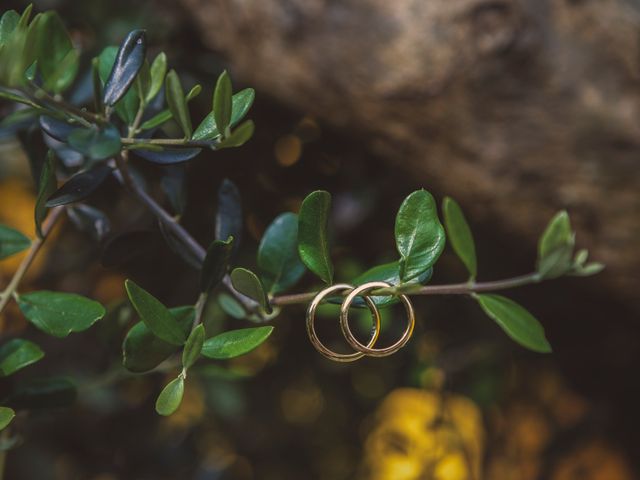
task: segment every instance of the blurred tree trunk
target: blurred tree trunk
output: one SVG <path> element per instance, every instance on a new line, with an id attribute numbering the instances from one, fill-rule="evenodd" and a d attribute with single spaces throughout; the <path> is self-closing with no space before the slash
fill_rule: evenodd
<path id="1" fill-rule="evenodd" d="M 555 211 L 567 207 L 578 231 L 580 244 L 590 248 L 595 258 L 608 264 L 605 282 L 638 307 L 640 256 L 637 239 L 640 234 L 640 78 L 639 59 L 640 9 L 634 0 L 183 0 L 210 46 L 228 56 L 237 76 L 298 109 L 314 114 L 334 125 L 359 132 L 373 150 L 406 169 L 428 187 L 452 194 L 477 221 L 492 222 L 533 242 Z"/>

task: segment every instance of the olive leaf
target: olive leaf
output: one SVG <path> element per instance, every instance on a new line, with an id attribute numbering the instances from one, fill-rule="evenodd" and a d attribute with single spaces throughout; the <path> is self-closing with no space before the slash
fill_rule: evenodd
<path id="1" fill-rule="evenodd" d="M 202 350 L 202 355 L 208 358 L 215 359 L 228 359 L 240 356 L 245 354 L 256 348 L 266 340 L 271 334 L 274 328 L 270 326 L 241 329 L 228 331 L 208 339 L 204 343 Z"/>
<path id="2" fill-rule="evenodd" d="M 127 36 L 121 44 L 117 52 L 113 66 L 104 87 L 103 94 L 103 104 L 110 106 L 115 105 L 128 91 L 136 77 L 144 62 L 146 54 L 146 45 L 145 32 L 142 30 L 133 30 Z"/>
<path id="3" fill-rule="evenodd" d="M 298 238 L 298 248 L 301 260 L 311 271 L 317 275 L 327 284 L 331 284 L 333 277 L 333 266 L 330 257 L 328 235 L 328 224 L 331 201 L 331 195 L 325 191 L 314 191 L 303 200 L 299 213 Z"/>
<path id="4" fill-rule="evenodd" d="M 443 213 L 445 226 L 448 239 L 453 249 L 467 269 L 472 280 L 477 276 L 477 263 L 475 245 L 471 230 L 461 209 L 457 202 L 453 199 L 449 197 L 445 197 L 443 204 Z"/>
<path id="5" fill-rule="evenodd" d="M 168 416 L 174 413 L 180 407 L 184 393 L 184 375 L 180 375 L 164 387 L 157 399 L 155 407 L 157 413 L 164 416 Z"/>
<path id="6" fill-rule="evenodd" d="M 31 240 L 19 231 L 4 225 L 0 225 L 0 260 L 27 249 L 31 244 Z"/>

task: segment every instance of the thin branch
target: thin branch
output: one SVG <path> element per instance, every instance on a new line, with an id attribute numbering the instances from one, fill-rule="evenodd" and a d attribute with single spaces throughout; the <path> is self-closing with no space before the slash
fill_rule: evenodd
<path id="1" fill-rule="evenodd" d="M 118 168 L 114 173 L 117 179 L 131 191 L 158 219 L 172 233 L 189 249 L 200 262 L 204 261 L 206 254 L 205 250 L 188 232 L 141 187 L 131 175 L 127 167 L 126 158 L 127 152 L 123 152 L 122 155 L 115 156 L 116 164 Z M 224 287 L 243 307 L 247 312 L 254 313 L 258 311 L 258 304 L 247 297 L 240 295 L 233 287 L 228 273 L 223 279 L 222 283 Z"/>
<path id="2" fill-rule="evenodd" d="M 14 274 L 9 284 L 1 294 L 0 305 L 0 314 L 4 309 L 9 301 L 16 292 L 21 281 L 32 263 L 64 210 L 64 207 L 55 207 L 50 212 L 42 227 L 42 238 L 38 237 L 33 241 L 27 254 Z"/>
<path id="3" fill-rule="evenodd" d="M 463 283 L 445 285 L 413 286 L 409 285 L 405 287 L 393 287 L 375 290 L 368 293 L 368 296 L 373 296 L 396 295 L 402 293 L 408 295 L 469 295 L 475 293 L 508 289 L 530 284 L 538 283 L 541 279 L 538 273 L 532 273 L 526 275 L 498 281 Z M 270 301 L 272 305 L 277 306 L 308 303 L 316 296 L 318 292 L 286 295 L 275 297 Z"/>
<path id="4" fill-rule="evenodd" d="M 154 139 L 136 138 L 123 138 L 119 139 L 123 145 L 130 145 L 132 146 L 149 144 L 163 146 L 161 145 L 170 146 L 189 147 L 210 148 L 215 147 L 219 142 L 216 140 L 204 140 L 174 139 L 166 139 L 158 138 Z"/>

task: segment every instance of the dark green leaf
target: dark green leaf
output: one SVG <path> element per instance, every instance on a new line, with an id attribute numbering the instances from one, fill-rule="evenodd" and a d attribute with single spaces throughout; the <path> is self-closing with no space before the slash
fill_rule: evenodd
<path id="1" fill-rule="evenodd" d="M 180 80 L 177 74 L 173 69 L 166 75 L 166 92 L 167 102 L 173 117 L 184 133 L 186 138 L 190 138 L 192 134 L 192 127 L 191 120 L 184 93 Z"/>
<path id="2" fill-rule="evenodd" d="M 276 294 L 283 292 L 295 284 L 303 275 L 305 271 L 305 267 L 300 258 L 298 251 L 298 216 L 292 213 L 283 213 L 274 220 L 266 230 L 260 243 L 257 256 L 257 263 L 261 273 L 261 277 L 269 293 Z"/>
<path id="3" fill-rule="evenodd" d="M 513 340 L 527 348 L 540 353 L 548 353 L 552 351 L 551 347 L 545 336 L 543 327 L 536 318 L 531 315 L 527 310 L 515 302 L 503 296 L 491 294 L 483 294 L 474 296 L 486 314 L 495 321 Z"/>
<path id="4" fill-rule="evenodd" d="M 39 346 L 34 343 L 23 339 L 17 338 L 9 341 L 0 347 L 0 377 L 6 377 L 38 361 L 44 357 L 44 353 Z"/>
<path id="5" fill-rule="evenodd" d="M 205 338 L 205 330 L 203 325 L 200 324 L 192 330 L 185 344 L 182 356 L 182 361 L 183 369 L 188 370 L 196 362 L 200 355 Z"/>
<path id="6" fill-rule="evenodd" d="M 255 128 L 254 124 L 252 120 L 248 120 L 235 129 L 221 142 L 216 146 L 216 149 L 230 148 L 242 146 L 245 143 L 252 137 Z"/>
<path id="7" fill-rule="evenodd" d="M 31 17 L 32 12 L 33 8 L 33 4 L 29 4 L 25 9 L 21 15 L 18 23 L 18 27 L 22 27 L 23 28 L 27 26 Z"/>
<path id="8" fill-rule="evenodd" d="M 159 126 L 173 118 L 171 111 L 168 109 L 160 112 L 148 120 L 142 123 L 141 127 L 140 125 L 141 130 L 148 130 L 153 129 Z"/>
<path id="9" fill-rule="evenodd" d="M 93 128 L 81 128 L 73 130 L 69 135 L 67 140 L 69 145 L 75 150 L 81 153 L 85 156 L 93 160 L 102 160 L 110 158 L 119 153 L 122 146 L 118 129 L 112 125 L 109 125 L 103 129 Z"/>
<path id="10" fill-rule="evenodd" d="M 50 208 L 57 206 L 64 205 L 82 200 L 86 198 L 94 192 L 106 179 L 111 174 L 112 170 L 108 165 L 103 164 L 87 171 L 80 172 L 73 176 L 47 199 L 46 206 Z"/>
<path id="11" fill-rule="evenodd" d="M 209 292 L 221 282 L 225 275 L 228 269 L 233 247 L 233 237 L 229 237 L 226 241 L 214 240 L 209 247 L 202 267 L 200 286 L 202 292 Z"/>
<path id="12" fill-rule="evenodd" d="M 228 359 L 240 356 L 246 354 L 260 345 L 271 335 L 274 327 L 270 326 L 257 327 L 228 331 L 208 339 L 204 343 L 202 350 L 202 355 L 208 358 L 215 359 Z"/>
<path id="13" fill-rule="evenodd" d="M 132 304 L 140 316 L 141 319 L 152 332 L 161 339 L 169 343 L 176 345 L 183 345 L 186 339 L 186 335 L 169 311 L 162 303 L 146 291 L 130 280 L 126 280 L 125 287 L 130 300 Z"/>
<path id="14" fill-rule="evenodd" d="M 77 127 L 47 115 L 42 115 L 39 119 L 41 129 L 49 136 L 61 142 L 66 143 L 70 134 L 77 129 Z"/>
<path id="15" fill-rule="evenodd" d="M 0 431 L 4 430 L 11 422 L 15 416 L 15 411 L 9 407 L 0 406 Z"/>
<path id="16" fill-rule="evenodd" d="M 231 279 L 233 287 L 239 292 L 257 302 L 264 311 L 271 312 L 271 308 L 262 283 L 258 277 L 252 272 L 243 268 L 235 268 L 231 274 Z"/>
<path id="17" fill-rule="evenodd" d="M 75 402 L 77 391 L 75 386 L 69 379 L 58 377 L 47 377 L 49 378 L 35 379 L 30 381 L 22 385 L 6 399 L 5 403 L 17 409 L 61 408 L 62 407 L 67 407 Z"/>
<path id="18" fill-rule="evenodd" d="M 141 320 L 133 326 L 127 334 L 123 342 L 123 364 L 126 369 L 135 373 L 141 373 L 149 371 L 153 369 L 166 360 L 177 351 L 178 347 L 155 336 Z M 195 312 L 193 306 L 184 306 L 170 309 L 169 311 L 184 333 L 185 338 L 189 333 L 195 317 Z"/>
<path id="19" fill-rule="evenodd" d="M 20 232 L 5 225 L 0 225 L 0 259 L 3 259 L 16 253 L 18 253 L 28 248 L 31 244 L 31 240 Z"/>
<path id="20" fill-rule="evenodd" d="M 469 272 L 471 279 L 475 279 L 477 272 L 477 265 L 475 245 L 472 233 L 464 215 L 460 207 L 456 201 L 449 197 L 445 197 L 443 204 L 443 213 L 445 226 L 447 235 L 453 249 L 457 255 L 466 267 Z"/>
<path id="21" fill-rule="evenodd" d="M 557 213 L 549 223 L 541 237 L 538 244 L 538 250 L 537 271 L 544 278 L 555 278 L 568 273 L 572 266 L 573 251 L 575 243 L 575 236 L 571 229 L 569 217 L 566 211 L 562 211 Z"/>
<path id="22" fill-rule="evenodd" d="M 298 248 L 301 260 L 311 271 L 317 275 L 327 284 L 331 284 L 333 277 L 333 267 L 330 256 L 328 237 L 328 224 L 331 201 L 331 195 L 325 191 L 315 191 L 306 197 L 302 203 L 299 215 L 298 240 Z"/>
<path id="23" fill-rule="evenodd" d="M 224 293 L 218 294 L 217 300 L 220 307 L 225 313 L 233 318 L 240 319 L 244 319 L 246 315 L 245 310 L 241 304 L 231 296 Z"/>
<path id="24" fill-rule="evenodd" d="M 146 50 L 145 32 L 142 30 L 135 30 L 130 32 L 122 43 L 119 48 L 112 68 L 104 87 L 103 98 L 103 103 L 109 106 L 113 106 L 126 94 L 136 77 L 145 60 Z"/>
<path id="25" fill-rule="evenodd" d="M 157 164 L 166 165 L 179 163 L 187 161 L 195 157 L 201 152 L 202 148 L 169 148 L 163 147 L 161 151 L 140 149 L 132 150 L 136 155 L 144 159 Z"/>
<path id="26" fill-rule="evenodd" d="M 401 257 L 400 264 L 400 275 L 403 282 L 409 282 L 434 264 L 440 255 L 445 245 L 445 232 L 438 218 L 436 204 L 430 193 L 424 190 L 419 190 L 409 195 L 403 202 L 396 217 L 395 230 L 396 244 Z"/>
<path id="27" fill-rule="evenodd" d="M 248 88 L 239 92 L 232 97 L 232 112 L 230 124 L 232 128 L 242 120 L 252 106 L 255 96 L 255 90 Z M 215 120 L 214 113 L 212 110 L 205 118 L 198 127 L 194 133 L 192 139 L 197 140 L 212 140 L 216 138 L 220 135 Z"/>
<path id="28" fill-rule="evenodd" d="M 215 239 L 222 240 L 229 238 L 230 236 L 234 238 L 234 245 L 233 252 L 237 252 L 242 236 L 243 224 L 241 199 L 239 191 L 236 185 L 230 179 L 224 179 L 219 188 L 217 194 L 217 208 L 215 222 Z"/>
<path id="29" fill-rule="evenodd" d="M 231 118 L 232 108 L 232 88 L 231 81 L 226 70 L 218 78 L 214 92 L 213 101 L 213 111 L 216 124 L 220 133 L 225 137 L 228 135 L 228 131 Z"/>
<path id="30" fill-rule="evenodd" d="M 86 330 L 105 315 L 105 309 L 100 303 L 85 297 L 76 294 L 61 292 L 38 291 L 20 295 L 18 302 L 20 309 L 28 320 L 45 333 L 58 337 L 65 337 L 73 332 L 80 332 Z"/>
<path id="31" fill-rule="evenodd" d="M 184 390 L 184 377 L 181 375 L 167 384 L 158 397 L 156 403 L 156 409 L 157 413 L 164 416 L 168 416 L 174 413 L 179 407 L 182 401 Z"/>
<path id="32" fill-rule="evenodd" d="M 34 218 L 36 227 L 36 231 L 39 237 L 43 238 L 42 228 L 42 224 L 47 214 L 48 209 L 46 204 L 48 199 L 57 190 L 57 182 L 55 172 L 55 157 L 53 151 L 49 150 L 46 157 L 45 162 L 41 171 L 38 190 L 34 212 Z"/>
<path id="33" fill-rule="evenodd" d="M 115 103 L 115 111 L 125 124 L 131 125 L 134 120 L 138 110 L 140 102 L 138 91 L 134 88 L 129 88 L 122 98 Z M 100 79 L 104 83 L 107 81 L 111 72 L 115 67 L 118 51 L 118 47 L 114 46 L 108 46 L 102 51 L 98 57 L 98 71 Z"/>
<path id="34" fill-rule="evenodd" d="M 67 208 L 66 212 L 70 220 L 79 230 L 88 234 L 95 240 L 99 241 L 103 240 L 110 231 L 110 223 L 106 214 L 98 209 L 88 205 L 83 204 L 79 204 L 72 207 Z"/>
<path id="35" fill-rule="evenodd" d="M 145 99 L 146 103 L 149 103 L 160 91 L 164 82 L 167 69 L 167 60 L 165 52 L 161 52 L 155 58 L 150 68 L 150 72 L 151 82 L 147 91 Z"/>

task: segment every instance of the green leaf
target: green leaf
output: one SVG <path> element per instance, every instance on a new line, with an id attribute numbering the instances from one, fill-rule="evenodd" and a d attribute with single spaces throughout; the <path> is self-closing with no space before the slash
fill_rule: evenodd
<path id="1" fill-rule="evenodd" d="M 128 87 L 126 92 L 115 104 L 115 110 L 119 117 L 127 124 L 131 124 L 134 120 L 137 113 L 140 101 L 139 96 L 137 91 Z M 101 81 L 105 84 L 105 89 L 110 74 L 115 67 L 118 53 L 118 47 L 114 46 L 108 46 L 102 51 L 98 57 L 98 73 Z M 104 96 L 104 88 L 103 90 L 103 98 Z"/>
<path id="2" fill-rule="evenodd" d="M 445 226 L 447 235 L 453 249 L 467 269 L 472 280 L 477 276 L 477 263 L 475 245 L 471 230 L 461 209 L 457 202 L 453 199 L 449 197 L 445 197 L 443 204 L 443 213 Z"/>
<path id="3" fill-rule="evenodd" d="M 184 133 L 186 138 L 190 138 L 192 134 L 192 125 L 183 89 L 179 78 L 175 70 L 171 70 L 166 77 L 166 90 L 167 102 L 173 117 Z"/>
<path id="4" fill-rule="evenodd" d="M 56 66 L 56 68 L 48 77 L 44 85 L 45 90 L 48 90 L 58 94 L 64 91 L 71 86 L 77 75 L 80 64 L 80 52 L 74 49 L 68 50 L 68 52 Z"/>
<path id="5" fill-rule="evenodd" d="M 18 304 L 25 317 L 38 328 L 48 334 L 58 337 L 65 337 L 73 332 L 80 332 L 86 330 L 105 315 L 105 309 L 100 303 L 80 295 L 62 292 L 37 291 L 19 295 Z"/>
<path id="6" fill-rule="evenodd" d="M 190 90 L 185 97 L 186 102 L 189 102 L 195 98 L 200 94 L 202 90 L 202 86 L 199 84 L 195 84 Z"/>
<path id="7" fill-rule="evenodd" d="M 331 284 L 333 277 L 333 266 L 330 258 L 328 236 L 328 224 L 331 201 L 331 195 L 325 191 L 315 191 L 308 195 L 302 203 L 299 214 L 298 239 L 298 248 L 301 259 L 308 269 L 317 275 L 327 284 Z"/>
<path id="8" fill-rule="evenodd" d="M 126 369 L 135 373 L 141 373 L 149 371 L 153 369 L 166 360 L 177 351 L 178 347 L 159 338 L 151 332 L 144 322 L 140 321 L 131 328 L 124 339 L 122 347 L 123 353 L 123 364 Z M 169 311 L 184 333 L 185 338 L 189 333 L 195 319 L 195 312 L 193 306 L 173 307 Z"/>
<path id="9" fill-rule="evenodd" d="M 27 249 L 31 244 L 31 240 L 20 232 L 5 225 L 0 225 L 0 260 Z"/>
<path id="10" fill-rule="evenodd" d="M 400 264 L 400 276 L 404 283 L 411 280 L 430 267 L 437 261 L 444 247 L 445 241 L 445 232 L 438 218 L 436 204 L 431 194 L 425 190 L 418 190 L 409 195 L 403 202 L 396 217 L 395 228 L 396 245 L 401 257 Z"/>
<path id="11" fill-rule="evenodd" d="M 486 314 L 491 318 L 516 342 L 527 348 L 540 353 L 550 353 L 552 350 L 550 345 L 545 336 L 543 327 L 536 318 L 520 305 L 513 301 L 503 296 L 491 294 L 479 294 L 474 296 Z"/>
<path id="12" fill-rule="evenodd" d="M 271 334 L 274 328 L 270 326 L 257 327 L 228 331 L 208 339 L 204 343 L 202 350 L 202 355 L 208 358 L 215 359 L 228 359 L 244 355 L 257 347 L 265 341 Z"/>
<path id="13" fill-rule="evenodd" d="M 200 355 L 205 338 L 205 330 L 203 325 L 200 324 L 192 330 L 185 344 L 182 356 L 182 364 L 184 370 L 187 370 L 196 362 Z"/>
<path id="14" fill-rule="evenodd" d="M 184 392 L 184 377 L 180 375 L 165 386 L 158 397 L 155 406 L 157 413 L 164 416 L 168 416 L 174 413 L 180 407 Z"/>
<path id="15" fill-rule="evenodd" d="M 20 409 L 60 408 L 69 406 L 74 403 L 77 396 L 77 390 L 74 384 L 69 379 L 60 377 L 46 377 L 48 378 L 33 379 L 21 385 L 4 401 L 13 408 Z"/>
<path id="16" fill-rule="evenodd" d="M 232 88 L 231 81 L 227 72 L 225 70 L 218 78 L 214 92 L 213 101 L 213 110 L 215 122 L 219 131 L 225 138 L 229 133 L 228 131 L 230 123 L 232 110 Z"/>
<path id="17" fill-rule="evenodd" d="M 232 148 L 241 146 L 245 144 L 253 135 L 255 128 L 253 120 L 248 120 L 235 129 L 222 141 L 215 147 L 217 149 Z"/>
<path id="18" fill-rule="evenodd" d="M 231 274 L 231 279 L 233 287 L 239 292 L 255 301 L 260 305 L 262 309 L 269 313 L 272 311 L 262 283 L 258 277 L 252 272 L 243 268 L 235 268 Z"/>
<path id="19" fill-rule="evenodd" d="M 537 272 L 544 278 L 555 278 L 568 273 L 572 266 L 572 260 L 575 241 L 575 236 L 572 231 L 568 214 L 566 211 L 560 211 L 551 220 L 540 238 L 538 245 L 538 249 Z"/>
<path id="20" fill-rule="evenodd" d="M 283 213 L 276 218 L 265 231 L 259 246 L 257 257 L 257 264 L 260 269 L 263 282 L 270 294 L 279 294 L 292 286 L 304 275 L 305 267 L 300 258 L 298 251 L 298 216 L 292 213 Z"/>
<path id="21" fill-rule="evenodd" d="M 398 261 L 388 263 L 379 265 L 372 268 L 363 273 L 354 279 L 351 283 L 356 286 L 375 281 L 382 281 L 396 286 L 403 283 L 400 277 L 400 265 Z M 391 296 L 373 296 L 372 299 L 377 306 L 385 306 L 397 303 L 399 301 L 397 297 Z M 430 267 L 413 280 L 421 284 L 427 283 L 431 278 L 434 269 Z M 353 306 L 365 307 L 365 302 L 359 298 L 354 300 Z"/>
<path id="22" fill-rule="evenodd" d="M 8 407 L 0 406 L 0 431 L 4 430 L 11 422 L 15 416 L 15 411 Z"/>
<path id="23" fill-rule="evenodd" d="M 186 339 L 186 335 L 169 311 L 162 303 L 146 291 L 130 280 L 125 280 L 125 287 L 130 300 L 132 304 L 140 316 L 141 319 L 152 332 L 161 339 L 174 345 L 183 345 Z"/>
<path id="24" fill-rule="evenodd" d="M 0 347 L 0 377 L 6 377 L 38 361 L 44 357 L 44 353 L 39 346 L 34 343 L 27 340 L 17 338 L 9 341 Z"/>
<path id="25" fill-rule="evenodd" d="M 46 205 L 48 198 L 57 190 L 57 182 L 55 172 L 55 155 L 53 150 L 49 150 L 41 172 L 39 183 L 39 188 L 34 211 L 34 216 L 37 234 L 41 238 L 43 237 L 42 228 L 42 224 L 47 215 L 48 209 Z"/>
<path id="26" fill-rule="evenodd" d="M 233 318 L 238 319 L 244 319 L 246 315 L 245 309 L 243 307 L 236 299 L 229 295 L 224 293 L 218 294 L 217 300 L 220 307 L 225 313 Z"/>
<path id="27" fill-rule="evenodd" d="M 85 199 L 95 191 L 106 179 L 112 172 L 112 168 L 105 164 L 101 164 L 96 167 L 86 171 L 81 171 L 73 176 L 47 199 L 46 206 L 50 208 L 75 202 Z"/>
<path id="28" fill-rule="evenodd" d="M 252 105 L 255 98 L 255 92 L 252 88 L 247 88 L 233 95 L 232 100 L 232 112 L 230 126 L 232 128 L 236 125 L 245 117 Z M 212 140 L 220 136 L 215 120 L 214 112 L 213 111 L 208 114 L 195 131 L 192 137 L 193 140 Z"/>
<path id="29" fill-rule="evenodd" d="M 8 10 L 3 13 L 2 17 L 0 17 L 0 45 L 5 44 L 17 26 L 20 19 L 20 15 L 14 10 Z"/>
<path id="30" fill-rule="evenodd" d="M 574 276 L 578 276 L 582 277 L 591 276 L 601 272 L 605 268 L 604 264 L 598 262 L 594 262 L 578 267 L 576 267 L 569 273 Z"/>
<path id="31" fill-rule="evenodd" d="M 155 98 L 161 89 L 165 79 L 167 68 L 167 58 L 165 53 L 161 52 L 156 57 L 150 67 L 150 73 L 151 81 L 145 97 L 145 102 L 148 103 Z"/>
<path id="32" fill-rule="evenodd" d="M 119 130 L 114 126 L 110 124 L 101 130 L 95 127 L 87 128 L 79 128 L 72 131 L 68 137 L 68 144 L 75 150 L 92 160 L 102 160 L 110 158 L 119 153 L 122 147 Z"/>
<path id="33" fill-rule="evenodd" d="M 217 286 L 222 280 L 228 269 L 233 247 L 233 237 L 229 237 L 227 241 L 215 240 L 209 247 L 203 263 L 200 282 L 201 292 L 208 292 Z"/>
<path id="34" fill-rule="evenodd" d="M 109 76 L 105 83 L 103 94 L 103 104 L 110 106 L 115 105 L 127 92 L 133 83 L 144 63 L 146 54 L 146 45 L 145 32 L 142 30 L 134 30 L 128 34 L 120 46 L 115 57 Z"/>

